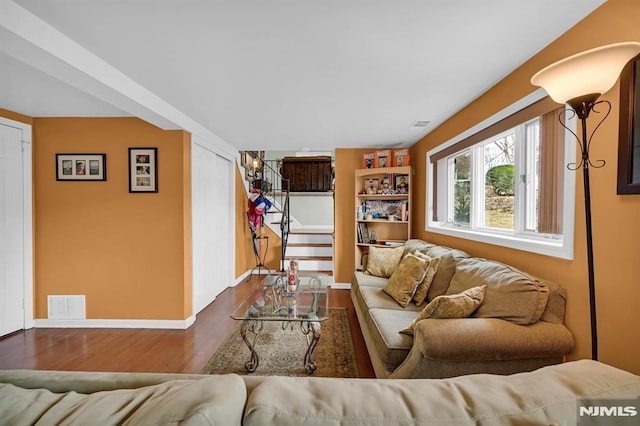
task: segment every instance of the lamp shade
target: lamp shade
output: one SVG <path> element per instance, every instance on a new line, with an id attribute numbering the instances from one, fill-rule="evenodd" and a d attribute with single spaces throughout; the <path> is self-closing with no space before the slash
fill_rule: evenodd
<path id="1" fill-rule="evenodd" d="M 535 74 L 530 81 L 534 85 L 543 87 L 554 101 L 563 104 L 572 99 L 589 94 L 603 94 L 610 90 L 617 80 L 623 68 L 629 60 L 640 53 L 640 42 L 621 42 L 592 49 L 570 56 L 546 67 Z"/>

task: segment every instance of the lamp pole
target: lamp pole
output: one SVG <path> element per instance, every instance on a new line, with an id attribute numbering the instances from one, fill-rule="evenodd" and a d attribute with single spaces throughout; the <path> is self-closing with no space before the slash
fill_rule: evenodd
<path id="1" fill-rule="evenodd" d="M 598 166 L 594 166 L 591 162 L 589 155 L 590 141 L 587 130 L 587 119 L 596 104 L 605 103 L 609 105 L 609 109 L 598 126 L 593 130 L 592 136 L 602 122 L 608 116 L 611 106 L 608 101 L 595 102 L 601 94 L 594 93 L 568 100 L 567 102 L 575 112 L 581 123 L 582 140 L 576 136 L 581 149 L 581 161 L 574 169 L 570 164 L 567 168 L 575 170 L 582 167 L 583 173 L 585 213 L 588 280 L 590 308 L 591 339 L 592 355 L 593 360 L 598 360 L 597 316 L 596 309 L 595 278 L 592 231 L 591 198 L 589 168 L 592 166 L 598 168 L 604 166 L 605 162 L 601 159 Z"/>

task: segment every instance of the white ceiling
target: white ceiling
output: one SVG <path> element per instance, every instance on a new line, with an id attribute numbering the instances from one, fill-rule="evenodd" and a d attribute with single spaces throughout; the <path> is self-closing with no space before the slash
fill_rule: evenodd
<path id="1" fill-rule="evenodd" d="M 600 0 L 395 0 L 111 0 L 0 0 L 0 107 L 32 116 L 138 116 L 162 128 L 182 128 L 205 137 L 221 138 L 235 149 L 304 150 L 329 150 L 339 147 L 409 146 L 468 104 L 604 2 Z M 431 120 L 429 127 L 419 130 L 409 128 L 415 120 Z"/>

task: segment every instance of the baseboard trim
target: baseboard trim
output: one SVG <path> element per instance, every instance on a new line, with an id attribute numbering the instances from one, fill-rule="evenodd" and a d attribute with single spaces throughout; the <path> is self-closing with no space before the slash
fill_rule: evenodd
<path id="1" fill-rule="evenodd" d="M 235 286 L 239 284 L 249 277 L 250 273 L 251 275 L 251 270 L 249 270 L 244 273 L 235 279 L 234 287 Z M 272 270 L 268 269 L 265 272 L 265 268 L 261 268 L 260 273 L 260 275 L 265 276 L 268 274 L 273 274 L 277 272 L 276 270 Z M 254 269 L 254 275 L 258 276 L 258 271 Z"/>
<path id="2" fill-rule="evenodd" d="M 351 283 L 335 283 L 335 282 L 331 284 L 331 287 L 335 289 L 351 289 Z"/>
<path id="3" fill-rule="evenodd" d="M 66 320 L 34 319 L 34 328 L 129 328 L 152 329 L 188 329 L 195 321 L 195 315 L 192 315 L 184 320 L 149 320 L 127 319 L 102 319 Z"/>

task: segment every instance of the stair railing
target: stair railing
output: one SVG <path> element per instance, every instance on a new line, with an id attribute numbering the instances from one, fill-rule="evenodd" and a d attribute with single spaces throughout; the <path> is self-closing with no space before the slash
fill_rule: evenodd
<path id="1" fill-rule="evenodd" d="M 288 238 L 290 231 L 290 206 L 289 202 L 290 180 L 283 177 L 280 173 L 279 160 L 261 160 L 261 165 L 259 177 L 252 182 L 253 188 L 259 188 L 266 196 L 270 197 L 275 209 L 279 211 L 282 215 L 280 226 L 282 244 L 281 257 L 281 270 L 285 271 L 285 261 Z"/>

